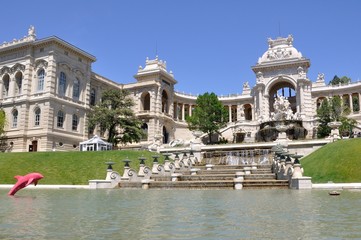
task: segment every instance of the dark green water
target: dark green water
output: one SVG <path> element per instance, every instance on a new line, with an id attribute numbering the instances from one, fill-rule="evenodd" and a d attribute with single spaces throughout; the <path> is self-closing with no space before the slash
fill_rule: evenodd
<path id="1" fill-rule="evenodd" d="M 8 190 L 0 190 L 0 239 L 361 239 L 361 191 L 342 191 L 341 196 L 329 196 L 328 191 L 316 190 L 303 191 L 289 190 L 135 190 L 82 190 L 66 189 L 62 190 L 24 189 L 17 193 L 15 197 L 6 196 Z"/>

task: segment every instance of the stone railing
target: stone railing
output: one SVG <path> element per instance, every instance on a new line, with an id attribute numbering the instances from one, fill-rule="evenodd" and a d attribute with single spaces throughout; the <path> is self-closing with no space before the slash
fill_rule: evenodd
<path id="1" fill-rule="evenodd" d="M 283 149 L 281 145 L 276 145 L 272 150 L 275 154 L 273 159 L 272 168 L 272 172 L 276 174 L 277 180 L 289 180 L 289 187 L 293 189 L 311 189 L 312 187 L 311 177 L 307 177 L 303 176 L 303 169 L 301 166 L 299 159 L 303 155 L 292 154 L 287 152 Z"/>

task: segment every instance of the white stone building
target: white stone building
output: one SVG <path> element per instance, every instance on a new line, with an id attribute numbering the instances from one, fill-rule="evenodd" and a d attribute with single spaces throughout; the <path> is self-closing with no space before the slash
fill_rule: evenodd
<path id="1" fill-rule="evenodd" d="M 144 122 L 143 127 L 148 136 L 139 144 L 144 145 L 152 144 L 156 139 L 166 143 L 178 138 L 187 141 L 193 138 L 192 133 L 188 130 L 185 118 L 193 113 L 197 97 L 176 92 L 173 88 L 177 83 L 172 72 L 167 70 L 166 63 L 156 57 L 152 60 L 147 59 L 144 68 L 140 66 L 135 76 L 135 82 L 130 84 L 117 83 L 93 72 L 91 67 L 97 58 L 56 36 L 36 40 L 35 28 L 30 27 L 28 35 L 21 39 L 2 43 L 0 47 L 0 103 L 6 114 L 7 121 L 6 130 L 7 151 L 42 151 L 78 149 L 79 143 L 97 134 L 101 136 L 106 134 L 97 129 L 90 134 L 87 125 L 87 111 L 99 100 L 103 90 L 111 88 L 123 88 L 130 91 L 136 104 L 134 110 L 139 118 Z M 229 123 L 220 133 L 231 142 L 257 141 L 256 135 L 263 123 L 269 121 L 272 116 L 274 99 L 277 94 L 288 98 L 293 113 L 306 129 L 306 138 L 310 139 L 315 136 L 316 120 L 316 110 L 322 100 L 338 94 L 351 109 L 351 117 L 361 122 L 361 81 L 340 86 L 327 86 L 321 73 L 315 82 L 308 78 L 307 73 L 310 66 L 310 60 L 304 57 L 293 45 L 292 35 L 286 38 L 268 39 L 268 49 L 252 68 L 255 74 L 256 86 L 250 87 L 247 82 L 243 84 L 243 92 L 239 95 L 230 94 L 219 98 L 229 110 Z"/>

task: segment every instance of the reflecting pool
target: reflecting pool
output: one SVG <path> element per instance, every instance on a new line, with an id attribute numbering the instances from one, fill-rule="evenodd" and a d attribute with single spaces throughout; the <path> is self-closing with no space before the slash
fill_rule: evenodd
<path id="1" fill-rule="evenodd" d="M 308 190 L 304 191 L 290 190 L 135 190 L 86 190 L 64 189 L 60 190 L 28 189 L 21 190 L 14 198 L 7 195 L 8 190 L 0 189 L 0 239 L 357 239 L 361 239 L 361 190 L 343 190 L 340 196 L 329 196 L 327 190 Z"/>

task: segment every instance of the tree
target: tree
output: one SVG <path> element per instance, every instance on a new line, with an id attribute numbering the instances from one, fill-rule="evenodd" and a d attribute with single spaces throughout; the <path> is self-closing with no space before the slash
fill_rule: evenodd
<path id="1" fill-rule="evenodd" d="M 225 126 L 228 121 L 228 113 L 224 107 L 222 103 L 218 98 L 216 94 L 207 92 L 204 94 L 197 97 L 196 104 L 196 108 L 192 112 L 192 116 L 187 117 L 186 120 L 188 124 L 188 128 L 191 130 L 199 130 L 203 132 L 208 134 L 210 144 L 211 142 L 211 137 L 213 133 L 218 133 L 219 129 Z"/>
<path id="2" fill-rule="evenodd" d="M 319 125 L 317 130 L 317 134 L 318 138 L 320 138 L 328 136 L 331 130 L 331 129 L 328 125 L 329 122 L 334 121 L 341 122 L 342 125 L 338 128 L 343 135 L 348 135 L 352 133 L 352 128 L 356 125 L 357 121 L 346 117 L 350 114 L 350 110 L 348 106 L 343 106 L 342 99 L 338 96 L 334 96 L 329 101 L 326 99 L 323 100 L 320 107 L 317 111 L 317 116 L 319 120 Z"/>
<path id="3" fill-rule="evenodd" d="M 344 76 L 341 78 L 339 78 L 336 74 L 333 79 L 330 81 L 329 85 L 336 85 L 343 84 L 347 84 L 351 82 L 351 79 L 346 76 Z"/>
<path id="4" fill-rule="evenodd" d="M 0 136 L 3 136 L 5 134 L 5 130 L 6 118 L 5 111 L 2 109 L 0 109 Z"/>
<path id="5" fill-rule="evenodd" d="M 6 116 L 5 112 L 1 107 L 0 112 L 0 151 L 2 152 L 6 150 L 8 146 L 6 139 L 5 127 L 6 121 Z"/>
<path id="6" fill-rule="evenodd" d="M 143 135 L 143 131 L 141 129 L 141 122 L 136 117 L 131 107 L 134 106 L 134 102 L 129 96 L 129 92 L 123 89 L 119 90 L 111 89 L 103 92 L 101 100 L 97 105 L 92 108 L 88 116 L 88 123 L 89 129 L 94 129 L 97 125 L 101 129 L 107 131 L 108 135 L 108 142 L 113 143 L 114 146 L 120 142 L 125 143 L 139 142 Z"/>
<path id="7" fill-rule="evenodd" d="M 328 136 L 331 130 L 331 129 L 328 125 L 329 122 L 331 122 L 331 108 L 327 99 L 326 97 L 322 102 L 319 108 L 318 110 L 317 108 L 317 115 L 319 123 L 317 130 L 317 136 L 318 138 L 322 138 Z"/>

